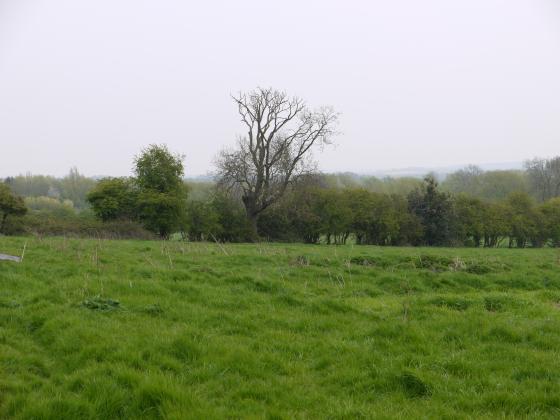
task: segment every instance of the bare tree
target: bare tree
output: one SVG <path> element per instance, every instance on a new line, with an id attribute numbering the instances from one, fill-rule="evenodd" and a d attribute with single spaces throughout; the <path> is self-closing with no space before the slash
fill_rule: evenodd
<path id="1" fill-rule="evenodd" d="M 270 88 L 258 88 L 253 91 L 233 96 L 242 122 L 247 127 L 247 135 L 240 137 L 236 148 L 222 151 L 217 158 L 217 163 L 219 181 L 222 186 L 239 190 L 249 220 L 256 236 L 256 223 L 259 214 L 282 197 L 289 185 L 303 175 L 310 172 L 314 167 L 310 155 L 311 149 L 331 143 L 339 115 L 331 108 L 325 107 L 315 110 L 310 110 L 304 101 L 296 97 L 289 97 L 286 93 Z"/>
<path id="2" fill-rule="evenodd" d="M 525 167 L 533 189 L 541 201 L 545 201 L 553 197 L 556 197 L 560 195 L 560 157 L 554 157 L 556 158 L 549 159 L 535 158 L 525 162 Z"/>
<path id="3" fill-rule="evenodd" d="M 482 176 L 484 172 L 480 167 L 473 165 L 468 165 L 466 167 L 448 175 L 445 181 L 446 188 L 455 193 L 466 193 L 472 195 L 477 195 L 480 191 Z"/>

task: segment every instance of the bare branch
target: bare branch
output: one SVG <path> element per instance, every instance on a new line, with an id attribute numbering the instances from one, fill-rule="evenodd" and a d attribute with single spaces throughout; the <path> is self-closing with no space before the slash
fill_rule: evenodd
<path id="1" fill-rule="evenodd" d="M 238 111 L 242 122 L 247 128 L 247 136 L 239 138 L 237 149 L 222 152 L 217 159 L 218 172 L 221 184 L 241 189 L 243 200 L 249 218 L 253 220 L 265 209 L 279 199 L 284 193 L 289 185 L 300 176 L 308 174 L 314 163 L 309 159 L 312 149 L 330 144 L 334 135 L 339 115 L 331 108 L 321 108 L 317 110 L 310 110 L 302 99 L 295 97 L 290 97 L 284 92 L 268 88 L 258 88 L 250 93 L 240 93 L 232 98 L 238 107 Z"/>

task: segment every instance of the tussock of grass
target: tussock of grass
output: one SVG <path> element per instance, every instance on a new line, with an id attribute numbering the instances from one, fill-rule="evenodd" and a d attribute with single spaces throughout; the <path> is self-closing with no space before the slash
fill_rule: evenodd
<path id="1" fill-rule="evenodd" d="M 459 296 L 442 296 L 429 300 L 430 303 L 436 306 L 443 307 L 459 311 L 464 311 L 468 309 L 472 305 L 472 301 L 466 299 Z"/>
<path id="2" fill-rule="evenodd" d="M 413 373 L 409 372 L 406 372 L 401 375 L 397 377 L 397 381 L 400 386 L 403 390 L 407 397 L 412 398 L 418 398 L 427 397 L 432 393 L 428 385 Z"/>
<path id="3" fill-rule="evenodd" d="M 94 310 L 106 311 L 118 309 L 120 306 L 120 302 L 112 299 L 107 298 L 103 298 L 100 296 L 96 296 L 89 299 L 87 299 L 82 302 L 82 306 L 83 306 L 89 309 Z"/>
<path id="4" fill-rule="evenodd" d="M 484 298 L 484 306 L 486 310 L 492 312 L 496 312 L 503 311 L 512 306 L 514 302 L 512 298 L 508 296 L 500 295 L 489 295 Z"/>
<path id="5" fill-rule="evenodd" d="M 216 244 L 165 243 L 165 253 L 160 242 L 0 238 L 0 249 L 14 253 L 28 240 L 25 262 L 0 266 L 0 418 L 48 419 L 147 418 L 528 418 L 556 418 L 560 417 L 560 274 L 555 250 L 377 248 L 291 245 L 227 245 L 227 254 Z"/>
<path id="6" fill-rule="evenodd" d="M 162 315 L 164 312 L 163 308 L 158 304 L 149 304 L 142 308 L 141 311 L 145 313 L 150 315 L 157 316 Z"/>

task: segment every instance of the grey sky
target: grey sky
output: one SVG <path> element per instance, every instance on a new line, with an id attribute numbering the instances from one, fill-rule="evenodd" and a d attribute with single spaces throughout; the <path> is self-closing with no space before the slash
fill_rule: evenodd
<path id="1" fill-rule="evenodd" d="M 273 2 L 260 0 L 213 1 L 127 0 L 0 0 L 0 176 L 30 172 L 61 175 L 74 165 L 87 174 L 128 175 L 133 155 L 148 143 L 167 143 L 172 150 L 186 154 L 187 176 L 209 172 L 214 154 L 244 131 L 228 94 L 261 86 L 273 86 L 306 99 L 311 106 L 332 105 L 342 114 L 337 147 L 317 156 L 322 170 L 364 172 L 410 166 L 446 166 L 455 164 L 518 161 L 528 157 L 560 155 L 560 2 L 556 0 L 423 0 L 344 1 L 286 0 Z"/>

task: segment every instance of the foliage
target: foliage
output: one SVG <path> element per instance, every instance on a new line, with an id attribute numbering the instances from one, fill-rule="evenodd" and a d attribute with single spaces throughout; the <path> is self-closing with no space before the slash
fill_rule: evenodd
<path id="1" fill-rule="evenodd" d="M 175 193 L 183 188 L 183 183 L 182 179 L 184 172 L 183 162 L 184 156 L 171 154 L 166 145 L 150 145 L 141 152 L 135 159 L 135 166 L 134 170 L 136 176 L 135 181 L 141 191 L 149 190 L 163 193 Z"/>
<path id="2" fill-rule="evenodd" d="M 486 247 L 497 247 L 501 245 L 504 239 L 505 239 L 509 236 L 511 229 L 510 209 L 507 203 L 489 203 L 484 206 L 483 216 L 484 224 L 483 222 L 484 245 Z"/>
<path id="3" fill-rule="evenodd" d="M 253 240 L 253 229 L 248 220 L 243 206 L 241 202 L 220 190 L 216 190 L 211 200 L 211 206 L 216 217 L 218 229 L 214 234 L 213 240 L 218 240 L 224 242 L 247 242 Z"/>
<path id="4" fill-rule="evenodd" d="M 70 170 L 69 174 L 61 179 L 59 183 L 60 193 L 60 198 L 63 200 L 70 200 L 77 208 L 82 209 L 87 208 L 86 197 L 88 192 L 93 188 L 96 183 L 97 182 L 80 174 L 75 167 Z"/>
<path id="5" fill-rule="evenodd" d="M 372 192 L 391 195 L 406 195 L 421 185 L 422 180 L 414 177 L 390 177 L 378 178 L 374 176 L 359 175 L 352 173 L 337 173 L 333 174 L 320 174 L 319 177 L 323 185 L 328 188 L 339 189 L 363 189 Z"/>
<path id="6" fill-rule="evenodd" d="M 140 153 L 135 159 L 135 178 L 104 178 L 87 194 L 87 200 L 90 204 L 94 213 L 100 220 L 105 221 L 125 220 L 132 221 L 138 220 L 142 222 L 145 228 L 160 235 L 161 238 L 168 238 L 171 234 L 180 230 L 185 231 L 187 220 L 186 209 L 187 187 L 183 181 L 183 157 L 171 153 L 165 145 L 151 145 Z"/>
<path id="7" fill-rule="evenodd" d="M 212 235 L 215 235 L 222 231 L 219 221 L 219 214 L 210 201 L 190 201 L 187 205 L 187 222 L 185 226 L 186 230 L 183 234 L 185 238 L 194 241 L 213 240 Z"/>
<path id="8" fill-rule="evenodd" d="M 259 215 L 257 223 L 258 223 L 258 233 L 259 237 L 266 241 L 297 242 L 300 238 L 294 231 L 288 210 L 285 205 L 277 203 L 269 207 Z"/>
<path id="9" fill-rule="evenodd" d="M 538 159 L 528 162 L 526 171 L 484 171 L 474 165 L 453 173 L 440 185 L 431 176 L 424 181 L 408 178 L 377 178 L 346 173 L 336 174 L 302 174 L 292 179 L 281 196 L 256 216 L 256 227 L 259 239 L 269 241 L 393 246 L 404 245 L 438 245 L 500 247 L 529 247 L 560 246 L 558 206 L 555 198 L 542 202 L 534 178 L 536 168 L 549 183 L 547 196 L 555 194 L 555 172 L 557 158 L 547 160 Z M 25 204 L 32 212 L 26 217 L 13 215 L 5 219 L 2 228 L 4 234 L 27 234 L 32 233 L 86 236 L 93 232 L 106 231 L 91 219 L 91 212 L 100 220 L 109 222 L 107 236 L 114 232 L 118 222 L 123 226 L 114 236 L 135 236 L 147 234 L 137 223 L 166 239 L 179 232 L 185 240 L 238 242 L 255 240 L 255 227 L 251 218 L 242 217 L 247 211 L 242 192 L 237 189 L 226 190 L 214 182 L 185 182 L 182 178 L 182 156 L 174 155 L 164 146 L 151 145 L 136 158 L 136 178 L 107 178 L 97 181 L 85 178 L 74 169 L 63 179 L 29 175 L 7 178 L 5 183 L 13 191 L 25 194 Z M 123 231 L 125 226 L 131 227 L 129 234 Z"/>
<path id="10" fill-rule="evenodd" d="M 509 245 L 518 247 L 558 245 L 556 202 L 539 206 L 525 193 L 512 194 L 506 201 L 488 202 L 463 194 L 453 196 L 440 192 L 436 184 L 435 190 L 430 191 L 429 180 L 425 188 L 409 195 L 408 199 L 402 196 L 373 193 L 362 188 L 352 189 L 331 189 L 315 181 L 299 184 L 290 189 L 284 198 L 263 212 L 258 219 L 259 236 L 269 241 L 298 241 L 309 243 L 345 244 L 351 241 L 359 245 L 440 245 L 499 247 L 509 240 Z M 187 236 L 192 240 L 208 240 L 209 234 L 203 235 L 201 230 L 217 232 L 227 231 L 233 232 L 235 224 L 240 224 L 238 233 L 227 235 L 215 234 L 227 241 L 243 241 L 251 238 L 239 233 L 246 232 L 247 224 L 240 217 L 241 201 L 221 191 L 219 200 L 212 200 L 209 194 L 203 201 L 192 202 L 189 207 L 189 228 L 193 234 Z M 220 218 L 219 213 L 228 215 Z M 427 219 L 425 214 L 429 215 L 433 219 Z"/>
<path id="11" fill-rule="evenodd" d="M 454 220 L 454 232 L 456 240 L 460 243 L 471 245 L 476 247 L 480 246 L 484 236 L 485 210 L 485 205 L 480 199 L 471 197 L 464 194 L 460 194 L 453 200 Z"/>
<path id="12" fill-rule="evenodd" d="M 555 198 L 550 200 L 542 205 L 540 210 L 543 216 L 544 224 L 544 231 L 547 232 L 551 241 L 553 246 L 560 247 L 560 198 Z"/>
<path id="13" fill-rule="evenodd" d="M 124 220 L 105 222 L 98 221 L 91 213 L 85 212 L 68 214 L 50 213 L 43 211 L 30 211 L 25 216 L 12 218 L 7 225 L 7 234 L 14 235 L 19 235 L 24 234 L 42 237 L 47 236 L 60 236 L 92 238 L 125 239 L 152 239 L 154 235 L 137 222 Z"/>
<path id="14" fill-rule="evenodd" d="M 55 215 L 61 217 L 74 215 L 76 212 L 76 208 L 71 200 L 62 200 L 50 197 L 40 196 L 35 197 L 25 197 L 24 201 L 28 209 L 33 212 L 40 212 Z"/>
<path id="15" fill-rule="evenodd" d="M 519 248 L 523 248 L 530 244 L 534 246 L 542 246 L 545 238 L 541 237 L 543 233 L 540 228 L 541 224 L 538 219 L 539 215 L 536 210 L 533 201 L 529 195 L 525 193 L 513 193 L 508 199 L 509 209 L 510 233 L 510 246 L 516 245 Z"/>
<path id="16" fill-rule="evenodd" d="M 290 223 L 295 234 L 304 242 L 310 244 L 318 243 L 324 230 L 322 218 L 318 207 L 319 197 L 319 188 L 313 183 L 298 184 L 298 188 L 293 188 L 288 197 L 287 210 Z"/>
<path id="17" fill-rule="evenodd" d="M 63 200 L 63 201 L 70 200 L 75 208 L 79 210 L 87 208 L 86 195 L 96 185 L 96 180 L 81 175 L 76 168 L 72 168 L 68 174 L 62 178 L 57 178 L 49 176 L 27 174 L 7 178 L 6 182 L 15 193 L 24 197 L 46 197 Z"/>
<path id="18" fill-rule="evenodd" d="M 451 220 L 452 204 L 449 194 L 439 191 L 437 182 L 433 176 L 429 175 L 424 180 L 424 184 L 419 188 L 409 194 L 408 199 L 410 211 L 417 216 L 422 225 L 423 231 L 423 243 L 430 246 L 442 246 L 451 242 Z"/>
<path id="19" fill-rule="evenodd" d="M 137 206 L 138 194 L 134 187 L 133 180 L 126 178 L 104 178 L 98 182 L 96 186 L 87 194 L 87 199 L 95 215 L 102 221 L 123 220 L 134 220 L 137 216 Z"/>
<path id="20" fill-rule="evenodd" d="M 163 239 L 169 238 L 169 235 L 181 229 L 185 222 L 186 214 L 186 193 L 184 190 L 173 193 L 166 193 L 153 190 L 144 190 L 139 192 L 136 204 L 139 218 L 147 229 L 158 234 Z"/>
<path id="21" fill-rule="evenodd" d="M 338 245 L 345 244 L 351 232 L 352 214 L 350 206 L 346 196 L 346 191 L 332 190 L 325 189 L 318 192 L 315 208 L 318 212 L 321 222 L 321 233 L 325 235 L 327 244 L 333 243 Z"/>
<path id="22" fill-rule="evenodd" d="M 27 208 L 24 201 L 22 197 L 18 196 L 12 192 L 8 185 L 0 183 L 0 234 L 5 232 L 6 223 L 9 216 L 22 216 L 27 212 Z"/>
<path id="23" fill-rule="evenodd" d="M 515 192 L 529 192 L 529 186 L 526 173 L 519 171 L 511 170 L 483 171 L 479 168 L 475 166 L 470 166 L 449 175 L 442 184 L 442 190 L 455 194 L 464 194 L 487 201 L 498 201 L 507 199 L 508 196 Z"/>
<path id="24" fill-rule="evenodd" d="M 135 172 L 136 176 L 134 180 L 138 188 L 137 205 L 138 218 L 144 223 L 146 228 L 159 234 L 161 238 L 168 238 L 170 234 L 181 228 L 185 223 L 185 215 L 187 192 L 182 177 L 184 172 L 182 156 L 172 154 L 165 145 L 151 145 L 140 153 L 135 160 Z"/>

